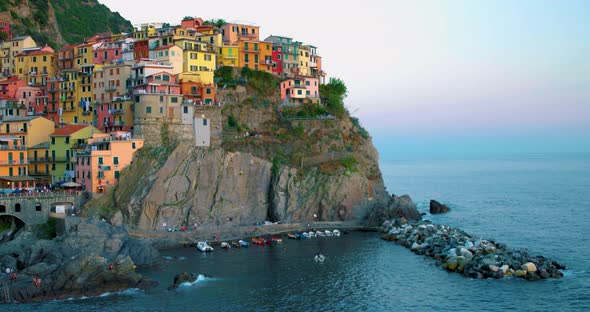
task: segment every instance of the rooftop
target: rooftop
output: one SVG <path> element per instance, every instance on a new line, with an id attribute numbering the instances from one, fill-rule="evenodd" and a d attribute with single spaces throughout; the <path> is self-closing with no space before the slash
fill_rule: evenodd
<path id="1" fill-rule="evenodd" d="M 56 129 L 54 133 L 50 135 L 53 137 L 56 136 L 69 136 L 87 127 L 89 127 L 89 125 L 69 125 L 64 127 Z"/>

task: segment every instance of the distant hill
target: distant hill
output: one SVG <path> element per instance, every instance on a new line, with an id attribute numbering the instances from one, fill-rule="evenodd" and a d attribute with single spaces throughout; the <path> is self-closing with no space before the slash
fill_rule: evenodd
<path id="1" fill-rule="evenodd" d="M 12 25 L 14 35 L 31 35 L 38 44 L 47 44 L 55 48 L 68 44 L 78 43 L 97 33 L 108 32 L 117 33 L 134 31 L 131 23 L 116 12 L 112 12 L 109 8 L 95 0 L 0 0 L 0 21 L 9 21 Z"/>

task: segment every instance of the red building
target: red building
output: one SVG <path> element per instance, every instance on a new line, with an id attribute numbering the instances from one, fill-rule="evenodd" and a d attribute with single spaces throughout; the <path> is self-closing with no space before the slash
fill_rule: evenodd
<path id="1" fill-rule="evenodd" d="M 134 60 L 139 61 L 142 59 L 148 59 L 149 57 L 149 40 L 140 40 L 134 42 L 133 50 L 134 54 Z"/>
<path id="2" fill-rule="evenodd" d="M 60 79 L 56 78 L 52 78 L 47 81 L 46 86 L 45 94 L 47 95 L 47 104 L 45 108 L 44 106 L 43 113 L 43 117 L 44 117 L 52 121 L 58 126 L 60 122 L 59 110 L 60 104 L 59 94 L 60 88 L 61 82 L 60 84 Z"/>
<path id="3" fill-rule="evenodd" d="M 122 46 L 121 42 L 102 42 L 100 46 L 95 49 L 94 54 L 94 59 L 93 64 L 109 64 L 117 60 L 122 59 L 123 56 L 122 51 Z"/>
<path id="4" fill-rule="evenodd" d="M 16 93 L 18 89 L 18 88 L 26 86 L 25 82 L 21 80 L 16 76 L 13 76 L 4 81 L 0 81 L 0 99 L 12 99 L 16 98 Z"/>
<path id="5" fill-rule="evenodd" d="M 184 100 L 192 100 L 195 105 L 213 105 L 217 102 L 215 94 L 216 94 L 216 87 L 213 85 L 204 85 L 200 82 L 186 81 L 181 81 L 180 84 L 181 88 L 181 92 L 184 96 Z"/>
<path id="6" fill-rule="evenodd" d="M 1 21 L 0 22 L 0 32 L 5 33 L 7 36 L 5 40 L 7 40 L 5 41 L 11 40 L 11 33 L 10 24 L 9 22 Z"/>
<path id="7" fill-rule="evenodd" d="M 69 69 L 73 69 L 74 67 L 74 60 L 76 55 L 75 52 L 76 45 L 68 45 L 70 46 L 65 46 L 58 51 L 58 66 L 60 70 Z"/>
<path id="8" fill-rule="evenodd" d="M 277 75 L 282 75 L 283 68 L 282 53 L 282 47 L 280 46 L 274 46 L 273 44 L 273 48 L 272 57 L 273 67 L 272 72 Z"/>
<path id="9" fill-rule="evenodd" d="M 135 87 L 132 94 L 172 94 L 181 95 L 181 86 L 176 82 L 176 76 L 168 72 L 163 71 L 150 75 L 146 77 L 146 83 Z"/>

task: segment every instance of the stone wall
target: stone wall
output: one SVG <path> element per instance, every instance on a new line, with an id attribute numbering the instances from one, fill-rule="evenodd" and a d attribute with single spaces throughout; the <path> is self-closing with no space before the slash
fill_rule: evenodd
<path id="1" fill-rule="evenodd" d="M 73 204 L 80 208 L 81 201 L 80 197 L 67 195 L 49 196 L 27 194 L 20 196 L 4 196 L 0 197 L 0 216 L 5 215 L 15 216 L 26 224 L 31 225 L 43 224 L 47 222 L 52 207 L 53 207 L 57 204 L 71 205 Z"/>

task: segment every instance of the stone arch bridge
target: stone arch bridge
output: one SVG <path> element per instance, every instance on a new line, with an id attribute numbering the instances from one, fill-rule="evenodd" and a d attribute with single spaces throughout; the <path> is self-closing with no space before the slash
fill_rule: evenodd
<path id="1" fill-rule="evenodd" d="M 0 195 L 0 216 L 11 216 L 17 218 L 27 225 L 37 225 L 46 223 L 50 217 L 63 219 L 69 213 L 71 213 L 71 207 L 74 206 L 78 209 L 82 207 L 86 199 L 84 194 L 80 192 L 75 193 L 53 192 L 43 192 L 41 193 L 35 192 L 33 193 Z"/>

